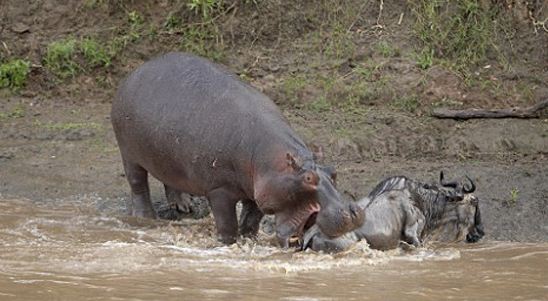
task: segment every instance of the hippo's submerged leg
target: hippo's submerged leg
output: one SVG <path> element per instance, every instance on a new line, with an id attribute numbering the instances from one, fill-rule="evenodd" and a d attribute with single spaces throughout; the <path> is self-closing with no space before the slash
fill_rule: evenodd
<path id="1" fill-rule="evenodd" d="M 156 218 L 156 214 L 152 206 L 150 198 L 150 194 L 148 180 L 148 172 L 144 168 L 137 164 L 123 159 L 123 163 L 127 179 L 131 189 L 131 215 L 139 217 Z"/>
<path id="2" fill-rule="evenodd" d="M 191 202 L 189 196 L 185 195 L 185 197 L 182 196 L 182 192 L 165 184 L 164 185 L 166 198 L 170 207 L 174 210 L 181 213 L 189 213 L 191 210 Z"/>
<path id="3" fill-rule="evenodd" d="M 262 217 L 264 216 L 264 213 L 260 211 L 256 203 L 252 200 L 242 200 L 242 209 L 240 217 L 240 222 L 239 227 L 240 235 L 253 238 L 257 235 Z"/>

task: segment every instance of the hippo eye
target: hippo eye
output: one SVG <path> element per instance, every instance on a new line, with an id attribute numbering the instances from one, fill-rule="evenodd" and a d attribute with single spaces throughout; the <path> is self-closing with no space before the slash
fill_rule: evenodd
<path id="1" fill-rule="evenodd" d="M 304 183 L 312 185 L 317 185 L 318 183 L 318 179 L 317 175 L 314 172 L 308 171 L 303 175 L 303 179 L 302 177 Z"/>

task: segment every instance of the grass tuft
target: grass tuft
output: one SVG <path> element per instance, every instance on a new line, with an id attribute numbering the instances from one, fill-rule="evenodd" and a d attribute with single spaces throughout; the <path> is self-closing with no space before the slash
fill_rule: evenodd
<path id="1" fill-rule="evenodd" d="M 25 85 L 30 69 L 30 62 L 20 59 L 15 59 L 0 65 L 0 88 L 8 88 L 14 91 L 21 89 Z"/>
<path id="2" fill-rule="evenodd" d="M 464 74 L 468 73 L 469 69 L 476 66 L 485 60 L 488 50 L 494 46 L 494 37 L 496 29 L 496 20 L 497 12 L 495 6 L 486 4 L 476 0 L 458 0 L 454 1 L 444 0 L 415 0 L 410 1 L 415 18 L 414 32 L 421 42 L 423 49 L 417 57 L 419 66 L 424 69 L 431 67 L 433 58 L 449 61 L 452 68 Z"/>
<path id="3" fill-rule="evenodd" d="M 79 48 L 88 66 L 93 68 L 96 67 L 107 67 L 111 65 L 111 58 L 106 47 L 100 44 L 95 40 L 91 38 L 85 38 L 79 43 Z"/>
<path id="4" fill-rule="evenodd" d="M 77 53 L 77 40 L 73 38 L 68 38 L 62 40 L 56 41 L 49 44 L 47 48 L 44 60 L 44 65 L 53 73 L 60 78 L 74 77 L 81 68 L 74 59 Z"/>

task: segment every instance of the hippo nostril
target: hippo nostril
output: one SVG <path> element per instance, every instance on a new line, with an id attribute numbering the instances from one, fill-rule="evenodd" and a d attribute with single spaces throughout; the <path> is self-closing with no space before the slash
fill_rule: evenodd
<path id="1" fill-rule="evenodd" d="M 468 233 L 466 237 L 466 242 L 470 243 L 474 243 L 480 240 L 482 236 L 474 233 L 475 234 Z"/>
<path id="2" fill-rule="evenodd" d="M 359 215 L 359 213 L 355 205 L 354 204 L 350 204 L 349 207 L 349 209 L 352 219 L 357 219 Z"/>
<path id="3" fill-rule="evenodd" d="M 474 242 L 473 239 L 474 239 L 473 235 L 469 234 L 467 234 L 466 237 L 466 241 L 470 243 L 470 242 Z"/>

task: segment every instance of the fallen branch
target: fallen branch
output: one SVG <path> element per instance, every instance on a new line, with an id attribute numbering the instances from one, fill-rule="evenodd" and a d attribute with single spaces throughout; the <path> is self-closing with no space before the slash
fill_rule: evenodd
<path id="1" fill-rule="evenodd" d="M 548 99 L 546 99 L 532 106 L 525 108 L 518 108 L 518 107 L 506 109 L 481 109 L 459 110 L 454 110 L 443 108 L 435 109 L 432 113 L 432 117 L 443 118 L 460 119 L 464 120 L 476 118 L 540 118 L 540 112 L 548 107 Z"/>

